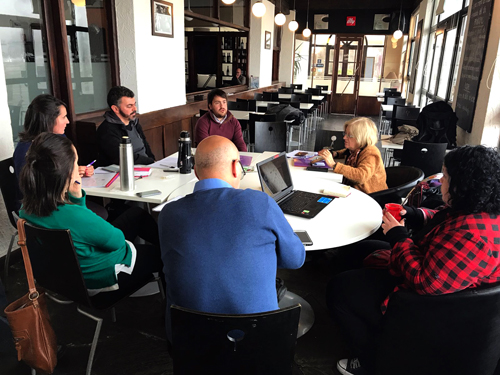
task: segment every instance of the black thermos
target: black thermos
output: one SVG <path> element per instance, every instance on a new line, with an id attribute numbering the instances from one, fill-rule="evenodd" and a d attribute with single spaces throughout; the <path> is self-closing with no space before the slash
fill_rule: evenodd
<path id="1" fill-rule="evenodd" d="M 177 164 L 181 174 L 187 174 L 191 173 L 192 164 L 191 143 L 190 135 L 188 131 L 183 131 L 180 133 L 180 137 L 178 141 L 178 162 Z"/>

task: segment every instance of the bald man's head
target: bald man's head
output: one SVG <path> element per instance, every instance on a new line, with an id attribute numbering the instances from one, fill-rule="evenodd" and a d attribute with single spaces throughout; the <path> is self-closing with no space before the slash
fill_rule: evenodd
<path id="1" fill-rule="evenodd" d="M 232 141 L 224 137 L 214 135 L 206 138 L 197 146 L 195 157 L 195 169 L 197 177 L 201 180 L 211 178 L 219 178 L 233 185 L 234 181 L 235 180 L 239 181 L 239 177 L 234 176 L 233 160 L 239 160 L 239 154 L 238 150 Z"/>

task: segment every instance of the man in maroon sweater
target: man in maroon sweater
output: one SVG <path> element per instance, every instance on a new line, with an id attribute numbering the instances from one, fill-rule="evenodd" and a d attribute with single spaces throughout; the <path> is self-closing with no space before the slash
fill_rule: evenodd
<path id="1" fill-rule="evenodd" d="M 199 118 L 195 128 L 195 143 L 198 144 L 204 139 L 212 135 L 218 135 L 229 139 L 235 144 L 239 151 L 247 151 L 247 148 L 243 138 L 241 126 L 239 122 L 227 109 L 227 95 L 222 89 L 214 89 L 209 93 L 207 98 L 209 111 Z"/>

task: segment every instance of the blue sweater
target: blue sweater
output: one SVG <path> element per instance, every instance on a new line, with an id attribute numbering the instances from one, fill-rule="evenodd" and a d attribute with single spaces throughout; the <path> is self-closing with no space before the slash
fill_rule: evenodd
<path id="1" fill-rule="evenodd" d="M 278 309 L 275 280 L 277 267 L 295 269 L 301 267 L 305 258 L 305 248 L 286 220 L 278 205 L 265 193 L 253 190 L 239 190 L 218 179 L 200 180 L 196 185 L 194 193 L 165 206 L 159 217 L 160 242 L 167 288 L 167 305 L 166 322 L 167 336 L 171 341 L 170 318 L 170 305 L 174 304 L 195 310 L 214 313 L 241 314 L 264 312 Z"/>

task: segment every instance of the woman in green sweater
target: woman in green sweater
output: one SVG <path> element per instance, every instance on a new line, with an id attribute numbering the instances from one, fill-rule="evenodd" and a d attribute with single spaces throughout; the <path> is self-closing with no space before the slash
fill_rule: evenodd
<path id="1" fill-rule="evenodd" d="M 154 272 L 159 272 L 163 269 L 160 255 L 157 224 L 147 212 L 137 207 L 132 207 L 110 224 L 87 208 L 85 202 L 85 193 L 81 186 L 81 178 L 78 168 L 78 156 L 74 147 L 69 139 L 50 133 L 43 133 L 35 138 L 26 156 L 26 164 L 20 175 L 20 186 L 24 196 L 20 213 L 20 217 L 35 225 L 50 229 L 69 229 L 89 293 L 93 295 L 103 291 L 112 291 Z M 138 235 L 152 245 L 135 245 L 131 242 Z"/>

